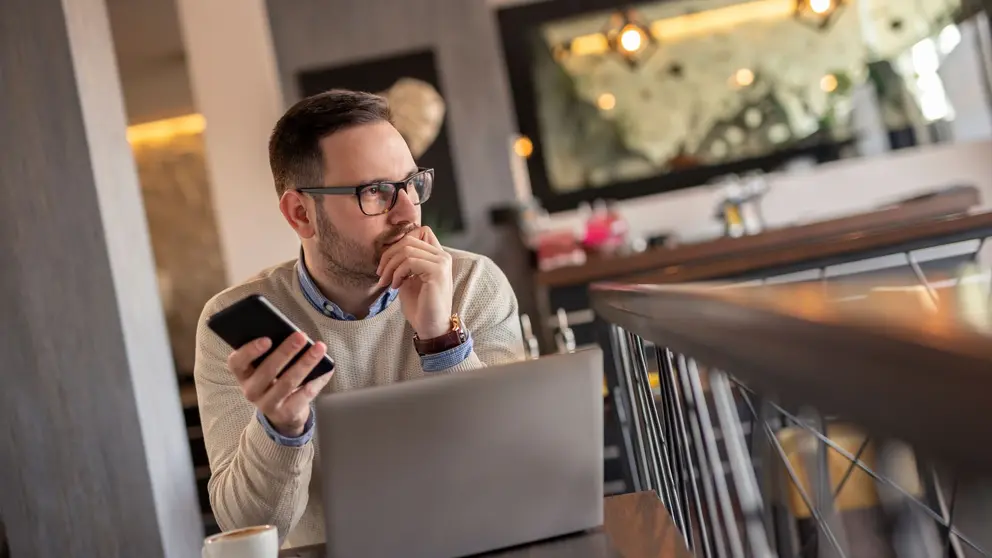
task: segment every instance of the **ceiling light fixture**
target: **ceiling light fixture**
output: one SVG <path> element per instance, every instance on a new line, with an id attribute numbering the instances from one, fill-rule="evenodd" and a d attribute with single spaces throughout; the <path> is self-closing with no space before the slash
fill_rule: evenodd
<path id="1" fill-rule="evenodd" d="M 206 124 L 205 118 L 200 114 L 190 114 L 182 116 L 133 125 L 127 127 L 127 140 L 132 145 L 162 143 L 168 142 L 176 137 L 199 134 L 205 130 Z"/>
<path id="2" fill-rule="evenodd" d="M 738 4 L 646 22 L 642 25 L 636 25 L 643 33 L 638 33 L 636 29 L 624 28 L 623 14 L 619 12 L 613 15 L 608 28 L 620 31 L 621 47 L 626 43 L 630 51 L 639 51 L 633 45 L 640 39 L 640 49 L 645 49 L 651 42 L 663 44 L 676 42 L 690 38 L 726 32 L 748 23 L 786 19 L 795 16 L 796 0 L 748 0 Z M 604 31 L 570 37 L 553 45 L 552 53 L 556 61 L 562 62 L 569 56 L 599 55 L 611 51 L 612 47 Z M 624 37 L 622 31 L 633 31 Z"/>
<path id="3" fill-rule="evenodd" d="M 616 52 L 631 68 L 635 68 L 649 57 L 657 48 L 657 41 L 635 11 L 631 9 L 623 9 L 611 15 L 602 33 L 605 37 L 610 49 Z"/>
<path id="4" fill-rule="evenodd" d="M 809 25 L 817 29 L 824 29 L 830 26 L 834 21 L 841 10 L 847 2 L 847 0 L 796 0 L 795 12 L 794 13 L 796 19 L 802 23 Z"/>

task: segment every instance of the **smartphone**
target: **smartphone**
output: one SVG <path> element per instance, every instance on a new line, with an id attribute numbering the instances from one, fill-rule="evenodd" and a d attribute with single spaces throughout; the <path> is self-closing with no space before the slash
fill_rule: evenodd
<path id="1" fill-rule="evenodd" d="M 259 338 L 268 337 L 273 343 L 268 351 L 253 362 L 256 367 L 271 354 L 293 333 L 302 331 L 268 300 L 262 294 L 251 295 L 216 313 L 207 320 L 207 326 L 221 338 L 235 349 L 239 349 L 246 344 Z M 332 359 L 325 354 L 300 385 L 305 384 L 332 371 L 335 365 Z M 314 345 L 308 335 L 306 345 L 278 375 L 280 376 Z"/>

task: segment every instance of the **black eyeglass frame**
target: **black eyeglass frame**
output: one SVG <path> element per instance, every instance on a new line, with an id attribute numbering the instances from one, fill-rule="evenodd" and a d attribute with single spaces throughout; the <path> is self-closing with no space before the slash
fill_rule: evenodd
<path id="1" fill-rule="evenodd" d="M 383 181 L 355 186 L 332 186 L 299 188 L 295 189 L 301 193 L 331 195 L 354 195 L 358 201 L 361 211 L 368 216 L 374 216 L 383 214 L 393 209 L 398 199 L 399 192 L 407 189 L 416 178 L 423 175 L 431 175 L 431 190 L 433 189 L 434 169 L 418 167 L 417 171 L 401 181 Z M 392 199 L 386 209 L 378 213 L 368 213 L 362 204 L 361 194 L 365 189 L 391 184 L 394 188 Z M 430 191 L 424 198 L 417 201 L 414 205 L 421 205 L 430 198 Z"/>

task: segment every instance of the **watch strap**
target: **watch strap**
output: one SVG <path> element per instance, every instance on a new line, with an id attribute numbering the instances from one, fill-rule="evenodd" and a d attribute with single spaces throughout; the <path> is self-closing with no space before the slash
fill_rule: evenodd
<path id="1" fill-rule="evenodd" d="M 467 335 L 461 323 L 460 318 L 456 315 L 451 315 L 451 330 L 443 335 L 434 338 L 426 339 L 421 339 L 415 334 L 413 341 L 418 354 L 422 356 L 441 353 L 450 349 L 457 347 L 466 341 Z"/>

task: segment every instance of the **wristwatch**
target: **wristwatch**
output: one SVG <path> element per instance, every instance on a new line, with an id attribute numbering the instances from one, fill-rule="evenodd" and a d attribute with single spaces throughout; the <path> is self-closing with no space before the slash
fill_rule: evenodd
<path id="1" fill-rule="evenodd" d="M 458 346 L 465 342 L 467 338 L 467 334 L 462 326 L 461 320 L 457 314 L 453 314 L 450 319 L 451 330 L 441 336 L 429 339 L 421 339 L 415 334 L 413 339 L 416 351 L 422 356 L 440 353 Z"/>

